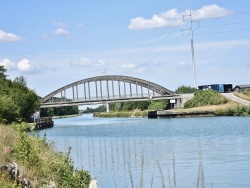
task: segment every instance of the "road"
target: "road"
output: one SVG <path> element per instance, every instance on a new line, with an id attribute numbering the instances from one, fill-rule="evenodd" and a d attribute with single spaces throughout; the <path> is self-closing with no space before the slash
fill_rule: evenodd
<path id="1" fill-rule="evenodd" d="M 220 94 L 231 100 L 239 103 L 245 105 L 250 105 L 250 101 L 245 100 L 240 98 L 236 96 L 232 93 L 222 93 Z"/>

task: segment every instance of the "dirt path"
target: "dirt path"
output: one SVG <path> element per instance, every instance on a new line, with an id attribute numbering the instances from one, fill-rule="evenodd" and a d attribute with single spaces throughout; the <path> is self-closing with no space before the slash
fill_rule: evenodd
<path id="1" fill-rule="evenodd" d="M 231 100 L 239 103 L 245 105 L 250 105 L 250 101 L 245 100 L 240 98 L 236 96 L 232 93 L 222 93 L 220 94 Z"/>

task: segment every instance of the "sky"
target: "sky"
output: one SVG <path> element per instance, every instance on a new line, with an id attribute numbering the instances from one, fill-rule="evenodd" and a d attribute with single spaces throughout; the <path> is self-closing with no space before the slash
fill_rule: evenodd
<path id="1" fill-rule="evenodd" d="M 43 97 L 55 90 L 76 81 L 92 77 L 106 75 L 122 75 L 140 78 L 156 83 L 172 90 L 182 85 L 194 87 L 194 76 L 192 60 L 191 39 L 193 33 L 194 56 L 196 79 L 196 85 L 223 83 L 242 84 L 250 84 L 250 0 L 194 0 L 190 1 L 184 0 L 132 0 L 120 1 L 108 0 L 104 1 L 90 0 L 76 0 L 72 1 L 60 0 L 31 0 L 9 0 L 0 2 L 1 11 L 0 16 L 0 64 L 6 67 L 10 79 L 23 75 L 27 80 L 28 87 L 36 91 L 39 96 Z"/>

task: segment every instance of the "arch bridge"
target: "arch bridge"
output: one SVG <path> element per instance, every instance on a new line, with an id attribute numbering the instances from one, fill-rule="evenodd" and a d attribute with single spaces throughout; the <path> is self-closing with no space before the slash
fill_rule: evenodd
<path id="1" fill-rule="evenodd" d="M 70 84 L 60 88 L 54 91 L 43 98 L 42 99 L 40 108 L 56 107 L 67 106 L 82 105 L 89 104 L 101 104 L 118 102 L 139 101 L 153 100 L 172 99 L 176 99 L 180 98 L 180 96 L 162 86 L 156 84 L 142 79 L 131 77 L 126 76 L 110 75 L 105 76 L 100 76 L 84 79 Z"/>

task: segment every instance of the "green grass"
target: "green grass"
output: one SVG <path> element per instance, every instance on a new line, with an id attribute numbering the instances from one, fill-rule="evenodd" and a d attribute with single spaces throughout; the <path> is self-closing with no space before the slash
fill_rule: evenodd
<path id="1" fill-rule="evenodd" d="M 74 169 L 73 164 L 69 156 L 70 151 L 66 154 L 55 152 L 53 148 L 53 144 L 47 142 L 44 135 L 44 138 L 40 138 L 36 135 L 31 136 L 30 134 L 26 133 L 27 128 L 27 124 L 21 123 L 23 124 L 8 126 L 4 125 L 0 125 L 0 150 L 4 151 L 6 147 L 11 147 L 14 151 L 11 153 L 0 152 L 0 165 L 4 165 L 5 163 L 14 161 L 19 165 L 20 174 L 33 182 L 34 187 L 40 187 L 48 185 L 50 182 L 54 182 L 57 187 L 88 187 L 91 179 L 90 175 L 87 171 Z M 6 178 L 6 174 L 3 172 L 1 172 L 0 177 L 0 187 L 14 187 L 14 182 Z"/>

